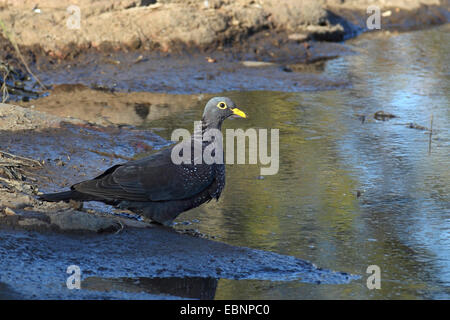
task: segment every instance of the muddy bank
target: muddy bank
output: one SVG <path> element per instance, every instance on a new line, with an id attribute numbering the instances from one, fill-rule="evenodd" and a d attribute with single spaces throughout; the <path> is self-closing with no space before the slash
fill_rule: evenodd
<path id="1" fill-rule="evenodd" d="M 45 87 L 57 84 L 81 84 L 94 88 L 98 87 L 122 91 L 142 91 L 176 93 L 205 93 L 235 90 L 258 90 L 297 91 L 344 88 L 348 86 L 348 79 L 332 78 L 322 73 L 327 60 L 355 53 L 354 49 L 340 42 L 366 31 L 367 9 L 369 5 L 379 5 L 382 15 L 381 30 L 410 30 L 449 22 L 449 0 L 335 1 L 287 1 L 280 7 L 276 1 L 199 1 L 182 2 L 173 0 L 146 2 L 131 0 L 114 2 L 98 1 L 94 4 L 86 0 L 75 3 L 80 9 L 80 28 L 72 30 L 66 25 L 73 17 L 66 9 L 73 2 L 33 1 L 15 2 L 3 0 L 0 4 L 0 20 L 6 28 L 3 33 L 6 37 L 0 37 L 0 43 L 4 48 L 0 56 L 1 78 L 6 77 L 7 90 L 2 90 L 2 101 L 27 101 L 46 95 Z M 25 60 L 44 85 L 39 85 L 26 70 L 10 40 L 17 44 Z M 241 78 L 242 71 L 247 75 Z"/>
<path id="2" fill-rule="evenodd" d="M 113 164 L 131 159 L 135 154 L 152 151 L 169 143 L 152 133 L 123 128 L 94 126 L 85 121 L 69 118 L 63 118 L 12 105 L 0 104 L 0 188 L 0 215 L 1 225 L 19 229 L 73 231 L 114 232 L 127 226 L 138 227 L 148 227 L 148 224 L 126 218 L 83 208 L 77 203 L 49 203 L 36 200 L 41 191 L 50 192 L 66 188 L 74 183 L 96 175 Z"/>
<path id="3" fill-rule="evenodd" d="M 77 59 L 49 65 L 46 61 L 38 61 L 35 66 L 36 73 L 44 83 L 53 85 L 80 84 L 92 88 L 91 97 L 117 97 L 117 101 L 125 102 L 124 96 L 117 92 L 154 92 L 176 94 L 202 94 L 238 90 L 302 91 L 309 90 L 342 88 L 348 86 L 350 80 L 324 72 L 327 61 L 340 56 L 352 55 L 357 52 L 350 46 L 338 43 L 314 42 L 296 49 L 298 44 L 293 43 L 273 49 L 269 43 L 266 47 L 255 47 L 256 52 L 231 54 L 220 52 L 205 54 L 197 53 L 165 56 L 157 53 L 140 54 L 136 53 L 116 53 L 105 56 L 101 54 L 82 54 Z M 72 94 L 74 102 L 89 94 L 82 88 L 78 89 L 74 87 L 65 91 L 77 90 L 78 94 Z M 130 102 L 146 99 L 153 100 L 150 95 L 130 93 Z M 50 93 L 62 98 L 64 93 L 58 88 Z M 28 106 L 33 105 L 34 101 L 20 105 Z M 95 93 L 104 90 L 105 94 Z M 185 103 L 190 104 L 190 98 Z M 45 99 L 47 103 L 52 99 Z M 269 41 L 270 35 L 265 40 Z M 179 103 L 184 104 L 181 99 Z"/>
<path id="4" fill-rule="evenodd" d="M 324 40 L 339 41 L 352 36 L 365 29 L 366 11 L 368 5 L 378 5 L 383 12 L 383 28 L 422 26 L 432 24 L 441 24 L 448 21 L 448 0 L 337 1 L 333 0 L 321 1 L 306 0 L 300 1 L 289 0 L 284 2 L 282 6 L 275 0 L 256 1 L 250 0 L 231 1 L 227 0 L 198 0 L 186 2 L 176 0 L 152 1 L 128 0 L 111 2 L 106 0 L 96 1 L 94 4 L 87 0 L 71 1 L 18 1 L 1 0 L 0 5 L 0 20 L 16 35 L 15 39 L 21 47 L 28 48 L 59 58 L 74 57 L 78 52 L 90 49 L 105 51 L 124 50 L 135 50 L 171 52 L 195 48 L 206 50 L 222 49 L 230 46 L 239 47 L 246 41 L 263 32 L 284 33 L 279 39 L 314 40 Z M 75 4 L 75 11 L 68 7 Z"/>
<path id="5" fill-rule="evenodd" d="M 316 36 L 343 39 L 344 29 L 341 24 L 330 22 L 327 12 L 321 3 L 314 1 L 287 1 L 284 6 L 279 6 L 277 1 L 251 1 L 247 0 L 231 1 L 153 1 L 153 3 L 129 0 L 112 3 L 106 0 L 98 1 L 94 4 L 85 0 L 76 2 L 79 13 L 74 13 L 66 10 L 74 1 L 62 1 L 58 2 L 41 0 L 37 2 L 30 1 L 20 2 L 2 1 L 0 15 L 0 19 L 17 35 L 16 40 L 21 46 L 38 49 L 57 57 L 63 57 L 88 48 L 112 50 L 142 49 L 147 50 L 174 51 L 188 47 L 204 48 L 216 48 L 233 43 L 237 44 L 255 33 L 268 29 L 302 32 L 311 37 Z"/>
<path id="6" fill-rule="evenodd" d="M 0 282 L 20 293 L 19 297 L 27 299 L 97 299 L 101 298 L 142 299 L 180 298 L 213 299 L 219 279 L 246 279 L 280 281 L 297 281 L 314 284 L 346 284 L 360 277 L 319 268 L 310 263 L 297 258 L 265 251 L 232 246 L 221 243 L 180 234 L 159 228 L 149 230 L 129 229 L 120 233 L 97 236 L 61 235 L 54 233 L 44 235 L 34 232 L 13 232 L 0 230 L 0 241 L 4 244 L 0 247 L 1 265 Z M 81 290 L 70 290 L 66 288 L 67 268 L 71 265 L 78 265 L 81 271 Z M 17 257 L 23 257 L 23 263 L 17 263 Z"/>

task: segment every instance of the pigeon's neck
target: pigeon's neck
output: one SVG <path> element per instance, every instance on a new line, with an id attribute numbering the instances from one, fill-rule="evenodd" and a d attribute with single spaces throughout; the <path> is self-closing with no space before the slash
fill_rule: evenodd
<path id="1" fill-rule="evenodd" d="M 217 142 L 216 141 L 216 135 L 218 134 L 222 134 L 215 131 L 214 133 L 214 130 L 218 130 L 221 131 L 221 122 L 219 123 L 209 123 L 203 120 L 202 118 L 201 127 L 201 131 L 199 130 L 194 130 L 194 134 L 192 138 L 194 140 L 198 141 L 202 141 L 203 144 L 208 144 Z M 209 130 L 213 130 L 213 131 L 209 131 Z"/>
<path id="2" fill-rule="evenodd" d="M 219 121 L 211 122 L 204 118 L 202 118 L 202 133 L 205 133 L 207 130 L 212 129 L 216 129 L 221 130 L 222 122 L 223 121 Z"/>

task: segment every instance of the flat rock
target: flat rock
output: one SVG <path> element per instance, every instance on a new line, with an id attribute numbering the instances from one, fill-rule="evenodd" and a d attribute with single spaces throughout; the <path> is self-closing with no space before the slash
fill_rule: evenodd
<path id="1" fill-rule="evenodd" d="M 259 61 L 242 61 L 241 63 L 246 67 L 265 67 L 274 65 L 275 64 L 271 62 Z"/>
<path id="2" fill-rule="evenodd" d="M 5 130 L 14 131 L 46 128 L 53 127 L 59 127 L 62 122 L 67 122 L 81 124 L 85 121 L 67 118 L 63 118 L 56 116 L 38 112 L 31 109 L 9 104 L 0 103 L 0 130 Z"/>
<path id="3" fill-rule="evenodd" d="M 288 37 L 289 40 L 300 42 L 307 41 L 309 39 L 309 35 L 305 33 L 292 33 L 294 34 L 289 34 Z"/>

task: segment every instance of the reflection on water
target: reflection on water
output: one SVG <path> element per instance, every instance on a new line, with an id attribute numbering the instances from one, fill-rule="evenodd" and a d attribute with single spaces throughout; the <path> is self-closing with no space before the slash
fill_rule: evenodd
<path id="1" fill-rule="evenodd" d="M 112 124 L 141 125 L 145 122 L 166 117 L 172 113 L 183 112 L 190 108 L 198 103 L 198 96 L 194 95 L 180 95 L 144 92 L 133 92 L 129 93 L 95 89 L 79 84 L 72 85 L 67 84 L 63 85 L 55 86 L 50 95 L 39 99 L 21 103 L 22 106 L 29 107 L 33 106 L 35 110 L 46 112 L 62 117 L 71 117 L 84 120 L 105 126 Z"/>
<path id="2" fill-rule="evenodd" d="M 218 280 L 214 278 L 188 277 L 182 278 L 171 277 L 163 278 L 106 278 L 91 277 L 84 279 L 81 285 L 84 289 L 99 291 L 113 291 L 115 290 L 125 292 L 142 292 L 160 295 L 169 295 L 179 297 L 195 299 L 208 300 L 214 299 L 216 289 Z"/>
<path id="3" fill-rule="evenodd" d="M 245 281 L 219 280 L 215 298 L 450 298 L 450 243 L 449 98 L 450 33 L 448 25 L 437 29 L 389 36 L 379 34 L 367 35 L 348 42 L 360 52 L 359 56 L 344 57 L 328 62 L 324 71 L 350 81 L 353 86 L 349 89 L 305 93 L 227 92 L 250 117 L 246 120 L 227 121 L 224 128 L 280 128 L 280 169 L 278 174 L 259 179 L 259 166 L 237 165 L 227 166 L 227 184 L 221 200 L 183 214 L 178 220 L 201 220 L 195 226 L 200 232 L 216 236 L 226 243 L 273 251 L 309 260 L 322 267 L 363 275 L 362 280 L 339 286 L 302 284 L 295 282 Z M 187 113 L 178 113 L 165 120 L 149 122 L 147 126 L 168 128 L 158 133 L 168 139 L 173 129 L 180 127 L 192 129 L 192 121 L 198 120 L 203 106 L 200 102 L 197 108 Z M 367 267 L 374 264 L 380 266 L 382 274 L 382 290 L 368 290 L 365 285 Z M 428 153 L 429 136 L 427 131 L 408 127 L 411 122 L 428 128 L 433 114 L 432 151 Z M 377 121 L 373 116 L 379 110 L 397 116 L 387 121 Z"/>

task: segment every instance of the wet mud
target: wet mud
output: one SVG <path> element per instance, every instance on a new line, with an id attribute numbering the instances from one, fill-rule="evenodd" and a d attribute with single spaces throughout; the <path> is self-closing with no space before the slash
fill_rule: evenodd
<path id="1" fill-rule="evenodd" d="M 1 281 L 7 285 L 14 286 L 14 292 L 20 292 L 20 298 L 49 299 L 79 299 L 120 298 L 148 299 L 161 298 L 182 298 L 213 299 L 219 279 L 290 281 L 318 284 L 345 284 L 360 277 L 344 273 L 321 269 L 308 262 L 293 257 L 260 250 L 232 246 L 217 242 L 184 235 L 158 227 L 150 230 L 128 229 L 116 234 L 97 236 L 62 235 L 54 233 L 44 234 L 33 232 L 14 232 L 2 230 L 0 234 L 1 245 L 0 250 L 2 272 Z M 70 265 L 79 265 L 82 277 L 81 290 L 69 290 L 65 284 L 69 275 L 65 272 Z M 15 262 L 18 255 L 27 267 L 25 270 Z M 41 279 L 45 279 L 45 284 L 41 283 Z"/>
<path id="2" fill-rule="evenodd" d="M 106 56 L 96 53 L 84 54 L 72 61 L 62 61 L 57 64 L 50 64 L 46 61 L 37 62 L 34 70 L 41 80 L 48 85 L 71 84 L 81 84 L 91 88 L 117 92 L 143 91 L 176 94 L 193 94 L 240 90 L 306 91 L 318 88 L 326 89 L 343 88 L 349 83 L 320 72 L 325 61 L 341 56 L 356 54 L 355 50 L 345 44 L 335 43 L 313 42 L 307 44 L 290 42 L 277 47 L 269 46 L 267 50 L 234 53 L 219 51 L 211 53 L 189 53 L 182 55 L 167 55 L 155 53 L 112 53 Z M 304 65 L 305 69 L 295 68 L 296 65 Z"/>

